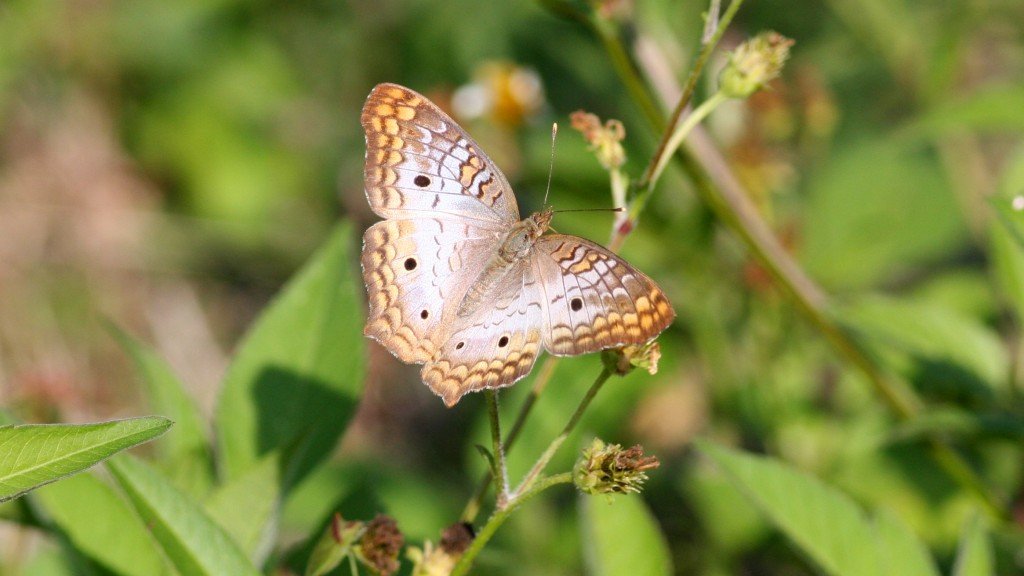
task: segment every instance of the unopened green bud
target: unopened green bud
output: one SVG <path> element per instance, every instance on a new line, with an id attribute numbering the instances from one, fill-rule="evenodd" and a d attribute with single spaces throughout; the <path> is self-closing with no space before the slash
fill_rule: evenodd
<path id="1" fill-rule="evenodd" d="M 721 92 L 730 98 L 745 98 L 764 87 L 767 83 L 779 76 L 784 64 L 789 56 L 789 51 L 794 41 L 775 32 L 769 31 L 762 33 L 743 43 L 730 54 L 728 63 L 721 73 L 719 79 Z"/>

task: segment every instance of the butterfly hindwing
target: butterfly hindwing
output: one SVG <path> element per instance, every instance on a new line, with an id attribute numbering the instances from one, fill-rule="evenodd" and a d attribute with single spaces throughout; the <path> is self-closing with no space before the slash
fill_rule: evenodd
<path id="1" fill-rule="evenodd" d="M 462 278 L 477 276 L 493 249 L 495 231 L 476 226 L 473 222 L 439 218 L 386 219 L 373 225 L 364 234 L 361 262 L 368 295 L 369 313 L 364 333 L 385 345 L 395 356 L 406 362 L 422 363 L 432 358 L 445 335 L 442 331 L 445 317 L 454 314 L 453 306 L 468 287 Z"/>
<path id="2" fill-rule="evenodd" d="M 647 342 L 667 327 L 676 315 L 665 296 L 653 281 L 604 247 L 579 237 L 555 234 L 541 237 L 534 246 L 533 259 L 544 294 L 541 299 L 544 305 L 544 347 L 553 354 L 561 356 L 582 354 L 610 348 Z"/>
<path id="3" fill-rule="evenodd" d="M 450 334 L 439 347 L 434 359 L 423 367 L 421 374 L 425 383 L 450 406 L 454 405 L 462 395 L 471 391 L 509 386 L 529 373 L 542 347 L 543 309 L 539 299 L 541 292 L 530 260 L 521 260 L 512 266 L 506 276 L 506 280 L 490 299 L 466 317 L 456 317 L 452 322 Z"/>

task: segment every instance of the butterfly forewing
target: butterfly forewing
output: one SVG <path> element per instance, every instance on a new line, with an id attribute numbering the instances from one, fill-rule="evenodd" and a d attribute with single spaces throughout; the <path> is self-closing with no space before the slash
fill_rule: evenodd
<path id="1" fill-rule="evenodd" d="M 446 114 L 423 96 L 409 89 L 393 84 L 381 84 L 373 89 L 364 106 L 361 118 L 366 137 L 367 148 L 364 171 L 365 187 L 368 200 L 374 211 L 384 218 L 444 215 L 508 225 L 518 222 L 519 216 L 514 196 L 504 176 L 474 141 Z"/>

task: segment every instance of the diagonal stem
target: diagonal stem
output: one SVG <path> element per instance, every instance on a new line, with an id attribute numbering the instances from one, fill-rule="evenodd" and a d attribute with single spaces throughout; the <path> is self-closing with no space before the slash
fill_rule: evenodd
<path id="1" fill-rule="evenodd" d="M 474 539 L 470 546 L 459 559 L 453 568 L 449 576 L 462 576 L 468 573 L 476 557 L 494 535 L 499 527 L 503 524 L 514 510 L 528 500 L 547 489 L 553 486 L 572 482 L 572 473 L 567 472 L 550 476 L 537 481 L 532 488 L 510 501 L 509 506 L 503 509 L 497 509 L 484 525 Z"/>
<path id="2" fill-rule="evenodd" d="M 828 296 L 803 270 L 782 247 L 769 226 L 764 221 L 720 153 L 707 135 L 698 127 L 675 156 L 694 183 L 697 193 L 714 214 L 741 239 L 753 255 L 770 273 L 784 292 L 789 295 L 797 307 L 825 337 L 839 355 L 863 373 L 886 406 L 903 421 L 912 418 L 922 410 L 920 400 L 900 382 L 884 371 L 842 327 L 833 317 Z M 936 459 L 950 475 L 969 491 L 975 494 L 992 517 L 1006 520 L 1007 514 L 1000 500 L 954 448 L 938 437 L 932 440 Z M 624 84 L 634 86 L 642 82 L 635 68 L 615 67 L 619 73 L 631 76 Z M 658 130 L 664 123 L 660 116 L 647 115 L 648 121 Z M 675 112 L 680 112 L 686 97 L 685 89 Z M 641 103 L 640 108 L 646 112 L 649 108 Z"/>
<path id="3" fill-rule="evenodd" d="M 502 446 L 506 454 L 519 435 L 535 403 L 550 381 L 558 362 L 559 358 L 554 356 L 548 356 L 540 369 L 529 394 L 520 408 L 516 420 L 513 424 Z M 479 513 L 483 499 L 492 483 L 492 473 L 489 468 L 483 474 L 473 495 L 467 504 L 460 518 L 461 522 L 472 523 Z"/>
<path id="4" fill-rule="evenodd" d="M 651 189 L 660 173 L 659 164 L 663 166 L 665 157 L 674 155 L 674 148 L 670 150 L 670 142 L 684 113 L 690 105 L 698 83 L 710 57 L 721 38 L 743 3 L 743 0 L 733 0 L 720 20 L 716 19 L 720 2 L 716 0 L 712 0 L 708 15 L 700 50 L 688 76 L 681 95 L 669 119 L 667 128 L 662 131 L 663 136 L 644 174 L 638 183 L 638 190 Z M 642 82 L 634 67 L 627 72 L 637 78 L 629 82 Z M 658 122 L 651 122 L 658 129 L 661 121 L 660 108 L 656 115 Z"/>
<path id="5" fill-rule="evenodd" d="M 594 398 L 611 375 L 611 371 L 606 367 L 604 367 L 579 404 L 560 434 L 551 442 L 545 451 L 512 494 L 512 498 L 516 498 L 520 494 L 528 490 L 543 471 L 554 455 L 571 433 Z"/>
<path id="6" fill-rule="evenodd" d="M 507 469 L 504 449 L 501 439 L 500 417 L 498 405 L 498 390 L 486 389 L 485 396 L 490 424 L 494 459 L 494 467 L 496 495 L 498 510 L 506 507 L 509 498 Z"/>

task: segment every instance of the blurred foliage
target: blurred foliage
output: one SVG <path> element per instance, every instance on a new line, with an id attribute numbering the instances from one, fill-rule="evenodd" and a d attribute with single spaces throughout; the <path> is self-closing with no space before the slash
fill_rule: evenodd
<path id="1" fill-rule="evenodd" d="M 473 445 L 489 445 L 483 399 L 473 394 L 449 411 L 418 382 L 417 373 L 368 343 L 366 377 L 353 357 L 363 310 L 346 300 L 267 321 L 254 356 L 239 355 L 225 399 L 215 410 L 221 381 L 242 331 L 315 248 L 326 243 L 343 254 L 326 275 L 359 283 L 354 248 L 329 235 L 340 215 L 364 227 L 375 220 L 362 193 L 363 136 L 357 118 L 364 98 L 378 81 L 408 85 L 452 111 L 513 182 L 523 214 L 541 206 L 549 169 L 550 125 L 580 108 L 624 123 L 628 173 L 638 176 L 658 141 L 588 27 L 544 9 L 558 2 L 308 1 L 6 0 L 0 6 L 0 391 L 5 413 L 25 422 L 81 422 L 153 412 L 191 414 L 185 441 L 172 430 L 157 443 L 155 471 L 127 459 L 117 475 L 123 491 L 167 491 L 159 471 L 196 499 L 268 570 L 300 571 L 334 511 L 364 521 L 383 511 L 395 517 L 410 543 L 434 540 L 457 518 L 485 465 Z M 1024 222 L 1017 200 L 1024 192 L 1024 5 L 1014 0 L 747 2 L 724 39 L 725 49 L 766 28 L 797 40 L 789 65 L 767 91 L 717 109 L 706 125 L 765 219 L 792 254 L 836 299 L 835 317 L 883 370 L 907 382 L 926 409 L 907 422 L 890 413 L 859 370 L 844 361 L 731 233 L 696 199 L 685 173 L 670 168 L 621 253 L 665 288 L 680 317 L 660 339 L 663 355 L 658 376 L 635 373 L 609 382 L 551 467 L 565 471 L 594 435 L 622 445 L 642 444 L 661 459 L 641 497 L 610 511 L 600 497 L 583 503 L 567 488 L 554 489 L 519 509 L 478 560 L 480 574 L 602 574 L 632 556 L 614 549 L 616 523 L 651 547 L 652 574 L 810 574 L 829 569 L 744 497 L 744 485 L 689 447 L 695 436 L 765 454 L 823 482 L 904 542 L 919 538 L 943 573 L 1024 573 L 1024 387 Z M 57 484 L 36 496 L 0 506 L 0 572 L 17 574 L 121 573 L 92 550 L 45 508 L 70 499 Z M 680 83 L 699 45 L 705 3 L 662 0 L 604 1 L 651 84 Z M 562 361 L 509 460 L 511 475 L 519 478 L 562 426 L 600 367 L 597 356 Z M 579 135 L 563 129 L 558 138 L 550 200 L 557 209 L 609 207 L 608 178 Z M 952 446 L 1001 504 L 1002 517 L 986 518 L 978 498 L 934 456 L 932 437 Z M 556 229 L 606 242 L 611 216 L 583 212 L 556 215 Z M 250 529 L 276 512 L 274 500 L 232 516 L 247 496 L 282 499 L 276 539 L 268 544 Z M 327 317 L 338 338 L 292 339 L 314 313 Z M 305 436 L 305 418 L 324 423 L 316 390 L 339 402 L 336 421 Z M 501 395 L 507 423 L 529 390 L 529 379 Z M 507 98 L 515 76 L 543 87 L 531 102 Z M 104 318 L 153 343 L 154 351 L 111 337 Z M 210 423 L 228 425 L 213 474 Z M 287 370 L 249 378 L 275 351 Z M 459 105 L 460 95 L 491 94 L 492 108 Z M 699 86 L 697 102 L 713 91 L 719 58 Z M 303 366 L 291 353 L 309 344 L 323 353 Z M 78 480 L 92 493 L 113 494 L 104 483 Z M 188 471 L 176 466 L 189 450 L 201 452 Z M 288 422 L 273 420 L 276 403 L 288 410 Z M 345 438 L 332 456 L 327 453 L 346 424 Z M 132 358 L 144 374 L 145 387 L 132 375 Z M 266 483 L 297 484 L 275 494 Z M 196 406 L 172 388 L 180 381 Z"/>

